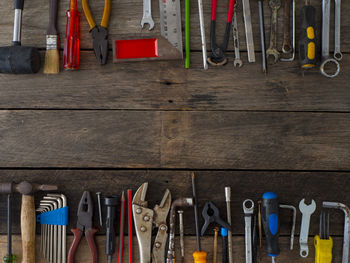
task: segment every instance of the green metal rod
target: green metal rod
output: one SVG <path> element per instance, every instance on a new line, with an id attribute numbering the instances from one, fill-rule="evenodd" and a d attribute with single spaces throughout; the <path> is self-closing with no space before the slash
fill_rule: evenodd
<path id="1" fill-rule="evenodd" d="M 190 0 L 185 0 L 185 54 L 185 67 L 186 69 L 190 68 Z"/>

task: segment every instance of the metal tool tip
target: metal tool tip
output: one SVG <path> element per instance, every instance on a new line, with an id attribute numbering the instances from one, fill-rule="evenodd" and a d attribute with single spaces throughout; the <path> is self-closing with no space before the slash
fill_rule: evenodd
<path id="1" fill-rule="evenodd" d="M 231 187 L 225 187 L 225 193 L 226 201 L 232 201 L 230 200 L 231 198 Z"/>

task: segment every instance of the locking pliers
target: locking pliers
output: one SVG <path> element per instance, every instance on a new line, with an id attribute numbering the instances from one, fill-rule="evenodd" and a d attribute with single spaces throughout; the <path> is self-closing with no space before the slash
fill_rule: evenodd
<path id="1" fill-rule="evenodd" d="M 165 192 L 160 204 L 155 206 L 153 209 L 148 208 L 148 203 L 145 199 L 148 186 L 148 182 L 142 184 L 136 192 L 133 198 L 132 205 L 136 235 L 138 240 L 140 256 L 140 263 L 151 263 L 151 244 L 152 230 L 153 226 L 159 229 L 158 230 L 154 243 L 152 251 L 152 263 L 165 263 L 165 250 L 168 234 L 167 232 L 168 228 L 166 221 L 171 205 L 171 195 L 168 189 Z"/>

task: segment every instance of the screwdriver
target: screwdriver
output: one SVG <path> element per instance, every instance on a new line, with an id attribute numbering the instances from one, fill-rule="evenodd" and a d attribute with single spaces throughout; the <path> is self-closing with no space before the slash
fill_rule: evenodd
<path id="1" fill-rule="evenodd" d="M 228 231 L 227 229 L 222 227 L 221 229 L 222 243 L 222 263 L 226 263 L 230 262 L 228 260 Z"/>
<path id="2" fill-rule="evenodd" d="M 333 241 L 331 237 L 329 235 L 329 212 L 327 218 L 327 223 L 326 220 L 325 213 L 322 211 L 320 215 L 320 224 L 319 235 L 316 235 L 314 239 L 315 251 L 315 263 L 331 263 L 332 261 L 332 255 Z"/>
<path id="3" fill-rule="evenodd" d="M 63 65 L 64 69 L 69 70 L 77 70 L 79 67 L 80 44 L 79 35 L 79 24 L 80 14 L 77 8 L 77 0 L 70 0 L 70 9 L 66 12 L 67 18 L 65 38 L 64 46 L 63 59 Z"/>
<path id="4" fill-rule="evenodd" d="M 192 188 L 193 192 L 194 208 L 195 223 L 196 233 L 197 246 L 197 250 L 193 253 L 194 263 L 206 263 L 207 252 L 201 250 L 201 246 L 200 239 L 199 229 L 198 212 L 196 191 L 195 184 L 195 176 L 193 172 L 192 175 Z"/>
<path id="5" fill-rule="evenodd" d="M 300 33 L 299 48 L 299 57 L 301 68 L 306 69 L 313 68 L 316 64 L 316 45 L 315 16 L 316 12 L 315 8 L 310 4 L 311 0 L 305 0 L 305 6 L 301 10 L 301 16 L 302 20 Z"/>
<path id="6" fill-rule="evenodd" d="M 277 196 L 274 192 L 265 192 L 262 197 L 262 222 L 265 234 L 267 245 L 267 251 L 268 255 L 272 258 L 272 263 L 274 263 L 276 256 L 278 256 L 280 252 L 278 241 L 279 235 L 280 220 L 279 217 L 279 204 Z"/>
<path id="7" fill-rule="evenodd" d="M 116 231 L 115 227 L 116 223 L 116 207 L 118 203 L 118 198 L 115 196 L 105 197 L 105 204 L 107 208 L 106 223 L 106 247 L 105 251 L 107 256 L 108 262 L 109 263 L 113 262 L 112 261 L 113 254 L 115 253 L 116 241 Z"/>

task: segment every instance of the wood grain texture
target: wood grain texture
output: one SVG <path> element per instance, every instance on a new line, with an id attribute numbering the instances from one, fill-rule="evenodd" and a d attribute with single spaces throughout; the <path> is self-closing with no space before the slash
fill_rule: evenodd
<path id="1" fill-rule="evenodd" d="M 232 63 L 220 68 L 211 68 L 207 71 L 202 70 L 202 60 L 200 52 L 192 53 L 192 69 L 186 71 L 182 61 L 111 64 L 111 56 L 108 64 L 102 67 L 98 65 L 94 53 L 90 51 L 83 51 L 81 55 L 81 66 L 79 72 L 63 71 L 58 75 L 47 76 L 41 73 L 32 75 L 0 75 L 1 94 L 0 99 L 0 108 L 5 109 L 117 109 L 154 110 L 210 110 L 297 111 L 335 111 L 350 112 L 350 95 L 348 85 L 350 81 L 350 56 L 345 54 L 342 63 L 342 70 L 338 78 L 332 79 L 325 78 L 315 69 L 302 75 L 298 67 L 298 62 L 290 63 L 280 63 L 270 67 L 268 77 L 261 73 L 260 56 L 257 56 L 257 63 L 249 65 L 245 64 L 241 69 L 234 69 Z M 247 54 L 242 54 L 245 60 Z"/>
<path id="2" fill-rule="evenodd" d="M 313 198 L 317 204 L 317 209 L 311 220 L 310 235 L 318 234 L 319 228 L 319 215 L 323 201 L 335 201 L 350 205 L 350 199 L 347 194 L 347 187 L 350 182 L 350 174 L 345 172 L 298 172 L 254 171 L 212 171 L 195 171 L 199 209 L 203 207 L 206 201 L 211 200 L 219 207 L 222 218 L 226 220 L 226 208 L 224 186 L 230 186 L 232 190 L 231 205 L 233 235 L 244 235 L 244 224 L 242 204 L 244 200 L 249 198 L 257 202 L 265 191 L 273 191 L 277 193 L 281 203 L 293 205 L 298 208 L 298 204 L 303 197 L 309 202 Z M 69 229 L 76 226 L 77 218 L 77 209 L 83 190 L 89 190 L 95 202 L 94 225 L 98 227 L 98 217 L 96 192 L 101 191 L 103 196 L 114 194 L 120 197 L 122 191 L 130 188 L 134 193 L 143 182 L 150 182 L 146 198 L 149 202 L 149 207 L 153 207 L 161 201 L 164 191 L 168 188 L 171 192 L 173 200 L 182 197 L 192 197 L 191 171 L 151 170 L 0 170 L 1 182 L 5 182 L 26 180 L 37 183 L 48 184 L 57 184 L 60 193 L 64 193 L 68 197 L 69 215 Z M 334 236 L 339 236 L 343 234 L 344 213 L 339 210 L 331 210 L 330 234 Z M 289 236 L 292 217 L 290 210 L 281 210 L 281 235 Z M 19 233 L 20 204 L 21 198 L 19 194 L 14 194 L 14 200 L 13 233 Z M 185 212 L 185 235 L 195 235 L 193 208 L 187 208 Z M 0 195 L 0 230 L 2 234 L 6 232 L 6 195 Z M 297 215 L 296 236 L 298 236 L 300 230 L 301 216 L 299 211 Z M 42 196 L 43 192 L 36 192 L 35 197 L 37 206 Z M 104 228 L 97 234 L 104 234 Z M 213 234 L 209 228 L 207 235 Z M 201 224 L 204 222 L 200 216 Z M 105 208 L 103 212 L 105 217 Z"/>
<path id="3" fill-rule="evenodd" d="M 108 27 L 110 44 L 113 38 L 123 38 L 133 36 L 147 36 L 156 35 L 160 33 L 159 18 L 159 5 L 157 0 L 152 1 L 152 15 L 155 22 L 155 29 L 149 32 L 147 28 L 142 30 L 140 24 L 142 16 L 142 0 L 120 0 L 118 1 L 112 1 L 112 9 L 109 28 Z M 45 38 L 48 21 L 49 9 L 49 5 L 48 1 L 33 0 L 25 2 L 23 21 L 23 34 L 22 38 L 24 44 L 44 48 L 46 44 Z M 0 26 L 0 46 L 9 45 L 12 39 L 13 25 L 13 1 L 1 1 L 0 6 L 0 13 L 1 17 Z M 198 10 L 197 0 L 191 0 L 191 49 L 196 50 L 201 50 Z M 350 52 L 350 39 L 346 36 L 350 33 L 349 18 L 346 14 L 350 12 L 350 3 L 343 1 L 342 5 L 341 30 L 342 34 L 341 39 L 341 46 L 343 51 Z M 224 34 L 224 27 L 227 17 L 227 1 L 218 1 L 217 20 L 218 23 L 217 30 L 218 41 L 221 42 Z M 80 21 L 81 27 L 81 47 L 84 49 L 92 49 L 92 41 L 88 31 L 89 27 L 82 10 L 81 3 L 78 3 L 78 8 L 82 12 Z M 257 1 L 251 1 L 251 8 L 254 39 L 256 50 L 260 50 L 260 38 L 258 8 Z M 58 22 L 58 30 L 60 35 L 62 49 L 66 22 L 66 17 L 65 13 L 69 6 L 69 0 L 61 0 L 59 5 Z M 241 49 L 246 51 L 245 37 L 242 13 L 242 2 L 238 1 L 237 7 Z M 207 46 L 209 51 L 210 40 L 209 36 L 210 32 L 210 24 L 211 4 L 210 0 L 203 1 L 205 23 L 207 38 Z M 104 1 L 89 1 L 91 9 L 97 23 L 99 24 L 103 13 Z M 270 11 L 267 0 L 264 4 L 265 22 L 267 42 L 269 38 L 269 31 Z M 317 9 L 317 30 L 318 36 L 320 36 L 321 26 L 321 1 L 316 1 L 312 3 Z M 282 29 L 283 12 L 280 8 L 278 23 L 278 46 L 281 50 L 282 40 Z M 297 41 L 299 36 L 300 14 L 300 10 L 304 3 L 303 1 L 296 1 L 297 7 Z M 182 23 L 184 32 L 184 4 L 182 4 Z M 233 49 L 232 39 L 230 39 L 229 50 Z M 333 30 L 334 26 L 331 26 L 331 38 L 333 39 Z M 333 41 L 331 42 L 331 51 L 333 48 Z"/>
<path id="4" fill-rule="evenodd" d="M 226 169 L 311 170 L 350 170 L 349 158 L 350 140 L 350 121 L 347 113 L 301 113 L 291 112 L 287 113 L 267 112 L 217 112 L 135 111 L 40 111 L 0 111 L 0 167 L 48 167 L 95 168 L 99 167 L 122 168 L 161 168 Z"/>
<path id="5" fill-rule="evenodd" d="M 280 242 L 281 253 L 277 258 L 278 261 L 287 263 L 292 262 L 301 262 L 310 263 L 314 262 L 314 254 L 313 237 L 309 237 L 309 247 L 310 253 L 306 259 L 299 257 L 299 247 L 297 243 L 295 245 L 294 250 L 290 251 L 289 248 L 289 239 L 286 237 L 281 237 Z M 233 237 L 233 250 L 234 262 L 245 262 L 244 237 Z M 75 263 L 85 263 L 91 260 L 88 247 L 86 241 L 83 239 L 77 253 Z M 193 262 L 192 254 L 196 247 L 195 242 L 195 238 L 185 236 L 185 263 Z M 333 262 L 336 263 L 340 263 L 341 261 L 342 238 L 338 237 L 334 237 Z M 202 249 L 208 252 L 207 262 L 212 262 L 213 254 L 213 237 L 206 237 L 202 239 Z M 104 253 L 105 249 L 105 237 L 100 235 L 97 239 L 97 244 L 99 248 L 99 262 L 106 263 L 107 259 Z M 16 260 L 21 260 L 20 240 L 19 236 L 13 236 L 13 243 L 14 249 L 13 251 L 16 256 Z M 6 236 L 0 236 L 0 256 L 6 253 Z M 136 237 L 133 241 L 134 250 L 133 251 L 133 258 L 134 262 L 139 262 L 139 256 Z M 36 244 L 37 244 L 37 263 L 42 263 L 46 262 L 40 254 L 39 249 L 40 241 L 39 243 L 40 237 L 38 236 Z M 271 260 L 267 255 L 265 251 L 265 246 L 259 252 L 261 255 L 260 262 L 270 262 Z M 219 235 L 218 242 L 218 247 L 217 262 L 222 262 L 222 256 L 221 239 Z M 124 262 L 128 262 L 127 239 L 125 237 L 124 254 Z M 178 237 L 175 244 L 176 252 L 176 259 L 180 260 L 179 243 Z M 69 236 L 67 240 L 67 246 L 69 247 L 73 237 Z M 113 258 L 114 263 L 117 259 L 116 252 Z"/>

